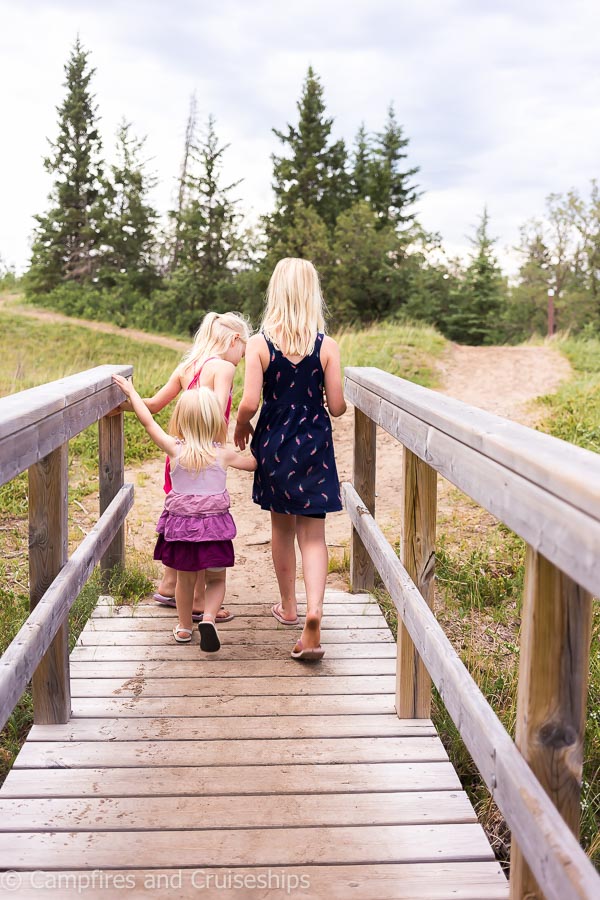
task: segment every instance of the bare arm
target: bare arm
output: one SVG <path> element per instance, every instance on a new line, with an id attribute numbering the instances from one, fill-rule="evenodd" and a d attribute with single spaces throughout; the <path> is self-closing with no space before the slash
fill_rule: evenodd
<path id="1" fill-rule="evenodd" d="M 219 359 L 215 359 L 206 364 L 209 368 L 208 375 L 213 374 L 212 390 L 216 394 L 224 415 L 227 408 L 235 374 L 235 366 L 230 361 Z"/>
<path id="2" fill-rule="evenodd" d="M 175 457 L 177 445 L 175 439 L 166 433 L 155 421 L 145 403 L 139 395 L 131 382 L 119 375 L 114 374 L 113 379 L 119 386 L 126 395 L 133 411 L 137 416 L 151 438 L 158 447 L 164 451 L 171 457 Z"/>
<path id="3" fill-rule="evenodd" d="M 253 431 L 250 421 L 257 411 L 259 406 L 263 380 L 263 374 L 268 364 L 268 349 L 264 338 L 260 335 L 254 335 L 248 342 L 246 350 L 246 364 L 243 396 L 238 411 L 233 443 L 243 451 Z"/>
<path id="4" fill-rule="evenodd" d="M 254 471 L 257 466 L 257 461 L 250 453 L 240 453 L 230 448 L 224 448 L 221 453 L 221 460 L 223 467 L 230 466 L 237 469 L 245 471 Z"/>
<path id="5" fill-rule="evenodd" d="M 331 338 L 326 336 L 323 341 L 321 357 L 324 373 L 324 383 L 327 406 L 330 414 L 335 417 L 343 415 L 347 408 L 344 396 L 342 380 L 339 348 L 336 342 Z"/>
<path id="6" fill-rule="evenodd" d="M 177 368 L 172 374 L 166 384 L 151 398 L 144 399 L 143 401 L 150 413 L 154 414 L 160 411 L 172 401 L 180 392 L 182 388 L 181 381 L 181 377 Z M 120 411 L 135 411 L 131 401 L 128 397 L 112 412 L 114 414 Z"/>

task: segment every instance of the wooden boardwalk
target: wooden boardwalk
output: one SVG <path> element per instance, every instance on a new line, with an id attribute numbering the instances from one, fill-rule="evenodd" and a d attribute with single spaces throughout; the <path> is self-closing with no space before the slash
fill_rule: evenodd
<path id="1" fill-rule="evenodd" d="M 297 629 L 280 627 L 263 602 L 232 606 L 236 619 L 220 628 L 223 648 L 216 656 L 200 653 L 197 632 L 192 645 L 176 645 L 169 634 L 175 614 L 150 602 L 135 609 L 99 605 L 71 655 L 72 719 L 67 725 L 34 726 L 0 792 L 0 869 L 16 870 L 4 884 L 17 897 L 199 897 L 379 898 L 438 898 L 507 898 L 508 885 L 430 720 L 398 720 L 395 711 L 396 644 L 377 605 L 367 596 L 327 591 L 323 640 L 327 653 L 321 664 L 299 664 L 288 657 Z"/>

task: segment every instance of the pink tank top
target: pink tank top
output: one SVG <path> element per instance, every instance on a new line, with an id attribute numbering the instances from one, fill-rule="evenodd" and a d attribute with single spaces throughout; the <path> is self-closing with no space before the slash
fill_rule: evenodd
<path id="1" fill-rule="evenodd" d="M 199 496 L 221 494 L 226 489 L 226 472 L 219 462 L 219 451 L 217 451 L 217 458 L 216 462 L 197 472 L 185 468 L 178 463 L 171 471 L 172 490 L 176 493 L 181 494 Z"/>
<path id="2" fill-rule="evenodd" d="M 165 464 L 165 471 L 164 492 L 169 493 L 172 489 L 172 483 L 170 467 L 170 460 L 167 456 Z M 210 360 L 219 357 L 209 357 L 203 362 L 198 371 L 193 377 L 186 390 L 189 390 L 198 386 L 201 373 L 204 365 Z M 224 415 L 225 420 L 227 424 L 229 423 L 231 407 L 232 405 L 232 390 L 231 388 L 229 395 Z"/>

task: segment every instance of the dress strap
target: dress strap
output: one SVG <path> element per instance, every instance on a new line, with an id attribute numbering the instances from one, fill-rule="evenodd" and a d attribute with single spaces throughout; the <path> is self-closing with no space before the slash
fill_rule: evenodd
<path id="1" fill-rule="evenodd" d="M 187 389 L 195 388 L 197 385 L 203 368 L 206 363 L 211 360 L 217 358 L 215 355 L 204 360 L 190 382 Z"/>

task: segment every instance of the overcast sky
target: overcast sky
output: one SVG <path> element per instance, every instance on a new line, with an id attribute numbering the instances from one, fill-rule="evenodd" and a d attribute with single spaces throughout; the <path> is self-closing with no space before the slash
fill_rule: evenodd
<path id="1" fill-rule="evenodd" d="M 423 193 L 416 212 L 426 228 L 440 232 L 449 253 L 468 253 L 469 237 L 487 204 L 498 253 L 506 268 L 515 268 L 511 248 L 518 240 L 519 226 L 532 216 L 543 215 L 546 195 L 575 188 L 587 196 L 591 179 L 600 176 L 600 0 L 365 0 L 217 0 L 152 0 L 121 2 L 114 0 L 0 0 L 0 258 L 22 270 L 27 264 L 34 214 L 45 210 L 50 181 L 41 164 L 50 140 L 57 138 L 57 108 L 64 96 L 64 66 L 77 34 L 91 55 L 106 158 L 111 160 L 117 123 L 126 116 L 137 135 L 147 135 L 146 151 L 160 180 L 153 199 L 161 214 L 168 209 L 174 194 L 190 97 L 196 91 L 200 120 L 213 113 L 220 139 L 231 144 L 226 156 L 226 177 L 244 179 L 238 193 L 251 217 L 271 209 L 271 154 L 281 146 L 270 129 L 297 122 L 296 104 L 308 66 L 312 65 L 323 83 L 328 114 L 334 117 L 333 136 L 351 143 L 362 121 L 370 132 L 382 129 L 390 101 L 410 143 L 408 164 L 421 167 L 416 179 Z"/>

